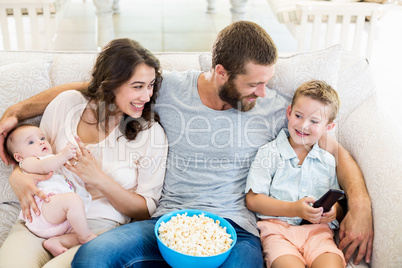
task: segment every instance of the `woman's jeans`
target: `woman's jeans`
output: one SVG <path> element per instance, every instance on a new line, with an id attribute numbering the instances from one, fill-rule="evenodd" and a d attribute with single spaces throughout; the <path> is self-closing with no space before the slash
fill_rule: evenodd
<path id="1" fill-rule="evenodd" d="M 98 268 L 103 267 L 170 267 L 164 260 L 159 251 L 157 244 L 157 240 L 154 233 L 154 227 L 158 218 L 154 218 L 149 220 L 133 222 L 111 230 L 99 236 L 95 239 L 81 246 L 76 254 L 72 263 L 73 268 L 81 267 L 86 268 L 94 267 Z M 263 261 L 261 243 L 259 238 L 241 228 L 231 220 L 227 219 L 233 226 L 237 233 L 237 241 L 228 258 L 220 267 L 263 267 Z"/>

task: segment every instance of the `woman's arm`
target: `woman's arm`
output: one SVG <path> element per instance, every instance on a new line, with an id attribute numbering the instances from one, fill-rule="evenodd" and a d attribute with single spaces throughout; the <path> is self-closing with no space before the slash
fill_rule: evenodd
<path id="1" fill-rule="evenodd" d="M 140 220 L 149 219 L 156 208 L 156 205 L 160 197 L 164 179 L 165 169 L 164 161 L 166 161 L 167 147 L 166 137 L 162 133 L 166 146 L 160 149 L 152 148 L 148 151 L 154 151 L 146 156 L 159 163 L 157 167 L 153 166 L 145 169 L 139 166 L 138 179 L 138 184 L 135 192 L 126 189 L 102 171 L 96 159 L 90 156 L 82 141 L 77 137 L 77 142 L 82 152 L 77 152 L 78 165 L 74 166 L 65 166 L 71 171 L 78 175 L 83 181 L 100 191 L 112 204 L 115 208 L 123 214 L 136 220 Z M 132 159 L 128 159 L 130 162 Z"/>
<path id="2" fill-rule="evenodd" d="M 345 257 L 347 263 L 354 251 L 359 248 L 357 257 L 355 259 L 354 263 L 359 264 L 365 254 L 367 263 L 371 258 L 373 239 L 374 234 L 373 229 L 371 202 L 361 170 L 351 155 L 332 137 L 322 137 L 319 142 L 320 147 L 325 149 L 335 157 L 337 164 L 337 175 L 339 184 L 345 192 L 348 202 L 348 209 L 345 216 L 340 226 L 340 240 L 339 248 L 342 250 L 346 248 Z"/>
<path id="3" fill-rule="evenodd" d="M 8 133 L 16 126 L 19 121 L 37 116 L 42 114 L 49 103 L 60 93 L 64 91 L 73 89 L 81 91 L 87 88 L 89 83 L 87 82 L 73 82 L 75 83 L 70 83 L 56 86 L 37 94 L 25 100 L 11 106 L 4 112 L 0 120 L 0 157 L 3 161 L 7 165 L 11 163 L 10 158 L 7 158 L 6 154 L 4 150 L 4 140 Z"/>
<path id="4" fill-rule="evenodd" d="M 77 174 L 85 183 L 90 185 L 100 191 L 111 203 L 115 209 L 127 216 L 137 220 L 144 220 L 150 218 L 147 207 L 145 198 L 138 194 L 131 192 L 124 188 L 110 177 L 103 172 L 95 159 L 87 155 L 78 153 L 77 156 L 78 162 L 76 166 L 66 166 L 69 170 Z"/>

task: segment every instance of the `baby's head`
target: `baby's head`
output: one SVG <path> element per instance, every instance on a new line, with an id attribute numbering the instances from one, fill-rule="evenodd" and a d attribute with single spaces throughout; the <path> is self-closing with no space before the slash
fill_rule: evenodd
<path id="1" fill-rule="evenodd" d="M 336 91 L 329 85 L 326 82 L 317 80 L 311 80 L 298 87 L 293 97 L 291 105 L 289 105 L 287 112 L 287 117 L 289 121 L 288 126 L 289 132 L 293 140 L 301 142 L 306 145 L 312 145 L 316 142 L 328 131 L 334 128 L 335 123 L 333 122 L 337 115 L 340 105 L 340 100 Z"/>
<path id="2" fill-rule="evenodd" d="M 8 154 L 14 158 L 17 162 L 21 162 L 22 160 L 28 157 L 40 157 L 52 154 L 52 148 L 49 143 L 46 139 L 41 129 L 33 125 L 24 124 L 18 126 L 11 131 L 8 135 L 5 142 L 6 149 Z"/>

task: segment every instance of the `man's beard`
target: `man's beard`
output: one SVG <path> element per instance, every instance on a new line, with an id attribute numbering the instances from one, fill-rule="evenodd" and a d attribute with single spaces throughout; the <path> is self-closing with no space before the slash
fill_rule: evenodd
<path id="1" fill-rule="evenodd" d="M 242 97 L 240 93 L 233 82 L 233 81 L 234 80 L 229 78 L 227 82 L 219 88 L 219 96 L 221 100 L 227 103 L 233 107 L 234 108 L 240 111 L 245 112 L 250 110 L 255 106 L 256 100 L 255 100 L 251 102 L 247 100 L 251 98 L 256 99 L 259 97 L 254 94 Z"/>

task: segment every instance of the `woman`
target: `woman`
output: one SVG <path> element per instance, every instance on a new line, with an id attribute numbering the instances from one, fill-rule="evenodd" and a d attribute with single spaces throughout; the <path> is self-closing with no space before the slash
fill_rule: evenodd
<path id="1" fill-rule="evenodd" d="M 153 109 L 161 77 L 160 65 L 158 59 L 136 41 L 125 39 L 118 39 L 110 42 L 98 56 L 92 74 L 92 79 L 87 90 L 80 92 L 72 90 L 62 93 L 49 104 L 44 113 L 40 126 L 52 145 L 53 149 L 57 152 L 64 147 L 67 141 L 75 141 L 82 150 L 67 168 L 78 176 L 84 181 L 92 199 L 87 215 L 89 225 L 93 232 L 99 234 L 128 222 L 132 219 L 137 220 L 149 219 L 155 210 L 162 189 L 167 151 L 167 139 L 161 126 L 157 123 L 159 118 Z M 53 259 L 42 247 L 42 239 L 36 237 L 27 230 L 22 221 L 18 221 L 11 231 L 0 251 L 0 267 L 43 267 L 69 267 L 78 246 L 74 247 Z M 24 176 L 18 168 L 13 172 L 12 177 L 24 186 Z"/>

